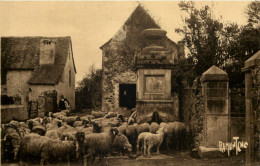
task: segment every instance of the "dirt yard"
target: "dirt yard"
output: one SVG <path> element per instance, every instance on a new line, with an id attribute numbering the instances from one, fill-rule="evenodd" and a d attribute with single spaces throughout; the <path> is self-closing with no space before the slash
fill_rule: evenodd
<path id="1" fill-rule="evenodd" d="M 245 165 L 244 163 L 244 159 L 245 155 L 241 153 L 238 156 L 234 155 L 227 157 L 222 158 L 198 159 L 191 157 L 188 151 L 184 151 L 186 152 L 171 152 L 171 153 L 167 155 L 164 153 L 158 156 L 159 155 L 154 154 L 153 153 L 151 157 L 147 157 L 141 156 L 136 159 L 131 159 L 125 156 L 116 156 L 108 157 L 107 162 L 109 166 L 161 166 L 210 166 L 238 166 Z M 96 159 L 93 165 L 94 166 L 104 166 L 106 165 L 105 158 L 104 160 L 100 162 Z M 18 166 L 18 164 L 16 163 L 5 163 L 7 164 L 2 164 L 2 166 Z M 74 166 L 80 165 L 78 164 L 80 163 L 73 162 L 69 165 Z M 61 165 L 65 165 L 68 163 L 61 163 L 63 164 L 58 164 Z"/>

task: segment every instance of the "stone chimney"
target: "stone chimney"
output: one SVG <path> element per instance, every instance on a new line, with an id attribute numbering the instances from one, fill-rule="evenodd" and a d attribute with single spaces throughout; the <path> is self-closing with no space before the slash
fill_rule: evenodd
<path id="1" fill-rule="evenodd" d="M 40 65 L 49 64 L 54 64 L 55 56 L 55 47 L 56 43 L 53 41 L 49 39 L 42 39 L 40 42 L 40 59 L 39 63 Z"/>
<path id="2" fill-rule="evenodd" d="M 177 45 L 177 49 L 178 53 L 177 52 L 178 56 L 178 59 L 181 60 L 185 58 L 185 52 L 184 48 L 185 50 L 184 46 L 184 42 L 182 41 L 178 41 Z"/>

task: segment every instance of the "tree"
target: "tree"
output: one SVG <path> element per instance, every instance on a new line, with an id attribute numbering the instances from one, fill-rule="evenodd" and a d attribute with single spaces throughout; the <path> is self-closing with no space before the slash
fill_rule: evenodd
<path id="1" fill-rule="evenodd" d="M 259 2 L 253 2 L 248 5 L 246 12 L 249 15 L 248 24 L 244 26 L 239 26 L 235 23 L 225 23 L 225 25 L 221 19 L 214 19 L 212 10 L 206 5 L 200 9 L 196 9 L 193 2 L 181 2 L 179 5 L 180 9 L 185 12 L 184 25 L 182 29 L 176 29 L 177 33 L 183 34 L 185 43 L 188 48 L 192 62 L 193 70 L 191 70 L 193 79 L 202 75 L 207 69 L 213 65 L 215 65 L 227 71 L 230 79 L 230 83 L 231 87 L 240 86 L 244 86 L 243 83 L 244 76 L 241 70 L 245 61 L 260 49 L 260 33 L 259 29 L 252 25 L 259 21 Z"/>
<path id="2" fill-rule="evenodd" d="M 254 26 L 255 25 L 259 27 L 260 21 L 259 23 L 260 17 L 260 2 L 258 1 L 254 1 L 256 2 L 251 2 L 246 9 L 246 13 L 248 16 L 248 23 L 250 26 Z"/>
<path id="3" fill-rule="evenodd" d="M 91 109 L 102 106 L 101 105 L 102 99 L 102 70 L 100 69 L 95 69 L 93 65 L 89 68 L 89 72 L 83 79 L 83 80 L 78 82 L 78 87 L 76 88 L 76 92 L 75 96 L 76 100 L 76 110 L 87 109 Z"/>

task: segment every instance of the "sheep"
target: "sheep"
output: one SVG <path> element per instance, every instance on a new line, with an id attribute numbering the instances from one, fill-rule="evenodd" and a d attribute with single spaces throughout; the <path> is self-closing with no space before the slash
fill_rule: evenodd
<path id="1" fill-rule="evenodd" d="M 157 123 L 153 122 L 152 123 L 149 128 L 149 131 L 154 134 L 157 132 L 160 127 Z"/>
<path id="2" fill-rule="evenodd" d="M 6 126 L 4 130 L 5 131 L 2 131 L 5 135 L 3 139 L 1 139 L 1 145 L 3 145 L 3 147 L 1 147 L 3 150 L 3 158 L 6 159 L 6 158 L 12 160 L 16 160 L 18 155 L 19 147 L 20 149 L 21 136 L 18 130 L 14 128 L 16 127 L 12 125 L 10 126 Z"/>
<path id="3" fill-rule="evenodd" d="M 104 117 L 104 118 L 108 118 L 117 117 L 117 113 L 115 112 L 108 112 Z"/>
<path id="4" fill-rule="evenodd" d="M 74 157 L 75 156 L 76 148 L 76 142 L 74 141 L 70 141 L 64 140 L 66 141 L 59 140 L 49 139 L 43 143 L 41 151 L 41 165 L 42 165 L 46 162 L 60 160 L 58 161 L 63 161 L 65 158 L 68 162 L 68 166 L 69 165 L 70 159 Z"/>
<path id="5" fill-rule="evenodd" d="M 47 132 L 45 134 L 46 137 L 53 139 L 59 139 L 59 137 L 58 133 L 56 129 L 50 129 L 52 130 L 47 130 Z"/>
<path id="6" fill-rule="evenodd" d="M 18 121 L 12 120 L 8 123 L 13 125 L 18 129 L 20 125 Z"/>
<path id="7" fill-rule="evenodd" d="M 157 152 L 158 156 L 160 154 L 159 149 L 161 144 L 162 144 L 164 136 L 164 133 L 163 128 L 161 128 L 155 133 L 157 134 L 154 134 L 150 133 L 145 135 L 144 140 L 144 154 L 146 154 L 146 149 L 148 145 L 148 149 L 147 149 L 149 157 L 151 155 L 150 151 L 152 147 L 156 146 L 157 148 Z"/>
<path id="8" fill-rule="evenodd" d="M 74 128 L 78 131 L 76 132 L 85 132 L 83 133 L 87 134 L 93 133 L 93 127 L 88 127 L 80 126 L 82 127 L 78 127 Z"/>
<path id="9" fill-rule="evenodd" d="M 20 158 L 21 166 L 23 161 L 26 161 L 26 159 L 37 158 L 35 159 L 39 158 L 40 160 L 40 164 L 43 165 L 45 161 L 49 165 L 49 161 L 53 159 L 55 160 L 58 159 L 64 159 L 64 157 L 66 157 L 69 163 L 69 159 L 71 154 L 75 155 L 74 154 L 76 147 L 76 145 L 74 141 L 64 141 L 51 139 L 47 137 L 38 135 L 38 134 L 33 133 L 27 135 L 23 138 L 21 142 L 20 153 Z"/>
<path id="10" fill-rule="evenodd" d="M 119 134 L 115 136 L 112 146 L 112 148 L 116 150 L 116 152 L 122 152 L 123 154 L 123 156 L 126 151 L 130 154 L 132 151 L 132 146 L 129 142 L 126 136 L 120 133 Z"/>
<path id="11" fill-rule="evenodd" d="M 166 142 L 167 148 L 169 151 L 169 146 L 171 142 L 175 142 L 176 144 L 176 148 L 178 151 L 180 144 L 180 140 L 181 140 L 185 139 L 186 131 L 186 127 L 184 123 L 180 122 L 172 122 L 165 125 L 164 130 L 164 131 L 166 138 Z"/>
<path id="12" fill-rule="evenodd" d="M 138 135 L 137 142 L 137 144 L 136 149 L 138 153 L 140 149 L 139 150 L 140 146 L 140 142 L 142 144 L 141 149 L 142 154 L 143 152 L 144 144 L 143 144 L 145 136 L 148 134 L 150 134 L 150 132 L 142 132 L 142 133 Z"/>
<path id="13" fill-rule="evenodd" d="M 94 111 L 94 109 L 91 113 L 91 115 L 92 115 L 96 118 L 100 118 L 105 116 L 105 113 L 100 111 Z"/>
<path id="14" fill-rule="evenodd" d="M 96 117 L 92 115 L 87 115 L 85 116 L 80 117 L 80 120 L 85 120 L 89 121 L 89 119 L 94 119 Z"/>
<path id="15" fill-rule="evenodd" d="M 120 134 L 121 133 L 125 135 L 126 135 L 127 122 L 126 124 L 126 122 L 124 123 L 120 126 L 117 128 Z"/>
<path id="16" fill-rule="evenodd" d="M 46 130 L 57 129 L 60 127 L 61 127 L 62 123 L 62 121 L 56 118 L 53 119 L 53 120 L 45 125 Z"/>
<path id="17" fill-rule="evenodd" d="M 19 122 L 19 128 L 25 128 L 29 129 L 28 123 L 27 125 L 25 122 Z"/>
<path id="18" fill-rule="evenodd" d="M 44 136 L 46 132 L 46 129 L 42 126 L 34 126 L 31 131 L 34 133 L 38 133 L 39 135 Z"/>
<path id="19" fill-rule="evenodd" d="M 160 128 L 164 128 L 167 124 L 168 123 L 162 122 L 160 124 Z"/>
<path id="20" fill-rule="evenodd" d="M 20 146 L 20 165 L 23 165 L 23 162 L 26 161 L 33 159 L 40 160 L 41 157 L 42 147 L 45 141 L 46 142 L 49 138 L 44 136 L 40 136 L 40 135 L 35 133 L 31 133 L 22 138 Z"/>
<path id="21" fill-rule="evenodd" d="M 143 132 L 149 132 L 149 124 L 148 123 L 144 123 L 140 125 L 139 126 L 137 130 L 137 133 L 138 135 Z"/>
<path id="22" fill-rule="evenodd" d="M 136 147 L 137 133 L 135 126 L 131 125 L 128 125 L 126 129 L 126 135 L 130 143 L 133 147 L 133 152 L 136 152 Z"/>
<path id="23" fill-rule="evenodd" d="M 113 141 L 115 137 L 118 133 L 118 130 L 112 128 L 110 131 L 101 133 L 94 133 L 86 135 L 85 135 L 83 147 L 79 147 L 81 148 L 84 148 L 84 153 L 88 155 L 85 156 L 85 160 L 87 157 L 88 161 L 90 157 L 93 157 L 92 163 L 94 162 L 95 158 L 95 156 L 99 154 L 101 159 L 108 154 L 112 146 Z M 86 164 L 86 161 L 83 162 Z"/>
<path id="24" fill-rule="evenodd" d="M 176 148 L 178 151 L 181 145 L 182 145 L 183 148 L 184 146 L 184 142 L 182 141 L 185 141 L 186 137 L 186 125 L 184 123 L 180 122 L 173 122 L 173 123 L 175 127 L 175 138 L 174 136 L 176 144 Z"/>
<path id="25" fill-rule="evenodd" d="M 56 112 L 58 113 L 53 113 L 53 117 L 61 120 L 64 120 L 67 116 L 65 112 Z"/>
<path id="26" fill-rule="evenodd" d="M 75 121 L 72 126 L 75 127 L 79 127 L 83 125 L 83 121 Z M 84 121 L 84 123 L 85 123 L 85 122 Z"/>
<path id="27" fill-rule="evenodd" d="M 71 113 L 71 111 L 70 110 L 62 110 L 61 113 L 65 113 L 67 115 L 65 116 L 69 116 Z"/>
<path id="28" fill-rule="evenodd" d="M 62 120 L 68 124 L 68 125 L 73 126 L 73 123 L 76 121 L 80 120 L 80 117 L 78 116 L 69 116 L 71 117 L 66 117 Z"/>

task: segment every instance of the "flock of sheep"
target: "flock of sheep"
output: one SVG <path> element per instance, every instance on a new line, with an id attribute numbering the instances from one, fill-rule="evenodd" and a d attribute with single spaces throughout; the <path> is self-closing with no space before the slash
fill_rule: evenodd
<path id="1" fill-rule="evenodd" d="M 105 115 L 101 112 L 92 112 L 92 114 L 80 117 L 78 116 L 71 116 L 70 111 L 64 110 L 57 113 L 51 113 L 47 116 L 43 118 L 37 118 L 28 120 L 25 122 L 18 122 L 13 120 L 8 124 L 1 125 L 1 149 L 2 161 L 18 161 L 19 159 L 21 165 L 29 162 L 38 161 L 42 165 L 58 162 L 65 162 L 75 161 L 85 165 L 90 162 L 93 163 L 98 156 L 100 161 L 101 160 L 108 155 L 122 154 L 123 155 L 127 154 L 129 157 L 133 157 L 133 154 L 142 155 L 151 155 L 152 148 L 155 147 L 159 155 L 159 150 L 164 140 L 168 150 L 172 147 L 172 144 L 176 145 L 176 149 L 179 149 L 181 145 L 186 144 L 182 142 L 186 137 L 186 127 L 184 123 L 178 122 L 163 123 L 158 124 L 154 122 L 150 124 L 146 123 L 140 124 L 135 123 L 131 120 L 128 120 L 121 115 L 111 112 Z"/>

